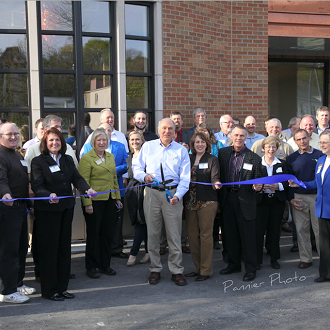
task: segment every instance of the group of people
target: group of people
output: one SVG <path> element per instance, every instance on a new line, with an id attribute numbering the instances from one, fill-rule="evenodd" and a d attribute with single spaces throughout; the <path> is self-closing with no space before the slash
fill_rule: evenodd
<path id="1" fill-rule="evenodd" d="M 173 112 L 170 117 L 162 119 L 158 125 L 158 135 L 147 130 L 147 114 L 141 111 L 136 112 L 133 119 L 134 128 L 126 135 L 114 129 L 114 113 L 109 109 L 101 110 L 100 126 L 93 131 L 85 122 L 86 140 L 81 150 L 79 164 L 72 148 L 64 139 L 62 132 L 62 119 L 54 114 L 35 122 L 36 137 L 24 144 L 25 149 L 24 157 L 15 150 L 20 139 L 18 129 L 15 124 L 8 122 L 0 125 L 0 201 L 0 269 L 1 289 L 0 302 L 25 303 L 36 290 L 23 284 L 28 241 L 27 210 L 32 234 L 32 252 L 35 265 L 36 279 L 40 280 L 42 297 L 55 301 L 75 298 L 67 289 L 70 278 L 74 278 L 70 271 L 71 230 L 75 201 L 75 189 L 82 195 L 81 204 L 86 223 L 87 234 L 85 260 L 86 275 L 95 280 L 102 275 L 116 275 L 110 264 L 112 256 L 125 258 L 129 267 L 136 265 L 137 257 L 143 241 L 145 253 L 139 262 L 143 264 L 150 262 L 148 282 L 154 285 L 159 283 L 161 270 L 161 244 L 164 236 L 169 251 L 168 262 L 173 282 L 180 287 L 187 284 L 186 277 L 195 277 L 195 281 L 206 281 L 212 274 L 212 252 L 219 247 L 219 230 L 221 226 L 222 255 L 228 266 L 220 271 L 221 276 L 241 272 L 242 259 L 245 267 L 244 281 L 252 281 L 263 264 L 264 246 L 270 256 L 270 266 L 275 269 L 280 269 L 280 233 L 291 212 L 293 220 L 293 251 L 299 251 L 300 261 L 298 267 L 302 269 L 312 266 L 312 241 L 320 255 L 320 277 L 314 280 L 321 283 L 330 279 L 330 236 L 328 195 L 323 193 L 328 185 L 328 168 L 330 161 L 329 109 L 323 106 L 317 110 L 318 127 L 311 115 L 291 118 L 287 132 L 282 130 L 282 124 L 277 118 L 269 117 L 265 120 L 266 137 L 256 132 L 256 118 L 247 116 L 242 126 L 228 114 L 220 116 L 220 132 L 215 132 L 206 122 L 206 112 L 200 107 L 193 112 L 195 125 L 190 129 L 184 130 L 181 112 Z M 122 224 L 125 195 L 130 219 L 135 228 L 133 244 L 129 256 L 123 252 Z M 246 184 L 245 181 L 278 175 L 292 174 L 305 183 L 307 189 L 298 186 L 292 181 Z M 182 264 L 182 251 L 190 251 L 195 268 L 185 273 Z M 189 250 L 182 242 L 189 240 Z M 21 198 L 36 197 L 34 201 Z"/>

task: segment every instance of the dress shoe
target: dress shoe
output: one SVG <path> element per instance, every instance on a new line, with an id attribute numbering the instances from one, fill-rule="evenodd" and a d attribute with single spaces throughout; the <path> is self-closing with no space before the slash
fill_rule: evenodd
<path id="1" fill-rule="evenodd" d="M 185 286 L 187 284 L 186 281 L 186 280 L 182 274 L 172 274 L 171 280 L 175 282 L 176 285 L 181 286 Z"/>
<path id="2" fill-rule="evenodd" d="M 76 278 L 75 274 L 70 274 L 69 280 L 70 279 L 75 279 Z"/>
<path id="3" fill-rule="evenodd" d="M 298 252 L 299 250 L 298 246 L 299 245 L 295 244 L 291 247 L 290 252 Z"/>
<path id="4" fill-rule="evenodd" d="M 190 253 L 190 249 L 188 247 L 184 246 L 182 246 L 182 253 L 190 254 L 188 253 Z"/>
<path id="5" fill-rule="evenodd" d="M 194 280 L 197 281 L 204 281 L 208 279 L 210 277 L 207 275 L 198 275 L 198 277 Z"/>
<path id="6" fill-rule="evenodd" d="M 87 269 L 86 271 L 86 275 L 91 278 L 93 279 L 100 278 L 100 275 L 98 271 L 94 268 L 90 269 Z"/>
<path id="7" fill-rule="evenodd" d="M 216 250 L 220 250 L 221 248 L 221 246 L 219 242 L 217 240 L 215 243 L 214 241 L 213 249 Z"/>
<path id="8" fill-rule="evenodd" d="M 319 277 L 315 279 L 314 278 L 314 282 L 318 283 L 327 282 L 325 281 L 330 281 L 330 279 L 328 279 L 323 277 Z"/>
<path id="9" fill-rule="evenodd" d="M 136 256 L 130 255 L 126 265 L 129 267 L 134 266 L 136 262 Z"/>
<path id="10" fill-rule="evenodd" d="M 228 267 L 224 269 L 223 268 L 220 272 L 220 275 L 226 275 L 234 273 L 238 273 L 241 272 L 241 269 L 235 269 L 235 268 L 233 269 Z"/>
<path id="11" fill-rule="evenodd" d="M 140 264 L 145 264 L 149 262 L 150 258 L 149 253 L 145 253 L 144 257 L 140 260 Z"/>
<path id="12" fill-rule="evenodd" d="M 167 251 L 166 248 L 162 247 L 160 247 L 159 253 L 160 255 L 164 255 Z"/>
<path id="13" fill-rule="evenodd" d="M 243 281 L 251 281 L 255 279 L 256 275 L 256 273 L 254 272 L 249 272 L 245 274 L 243 278 Z"/>
<path id="14" fill-rule="evenodd" d="M 123 259 L 128 259 L 129 257 L 129 255 L 122 252 L 118 252 L 120 253 L 115 253 L 111 255 L 114 257 L 115 257 Z"/>
<path id="15" fill-rule="evenodd" d="M 64 301 L 64 297 L 61 295 L 57 293 L 55 293 L 55 294 L 49 297 L 46 297 L 50 300 L 55 301 Z"/>
<path id="16" fill-rule="evenodd" d="M 160 279 L 160 273 L 158 272 L 151 272 L 148 278 L 148 282 L 149 284 L 154 285 L 158 284 Z"/>
<path id="17" fill-rule="evenodd" d="M 194 272 L 190 272 L 184 275 L 187 277 L 194 277 L 199 275 L 199 274 Z"/>
<path id="18" fill-rule="evenodd" d="M 277 261 L 273 261 L 272 263 L 271 261 L 271 267 L 274 269 L 280 269 L 281 268 L 279 263 Z"/>
<path id="19" fill-rule="evenodd" d="M 109 267 L 105 268 L 99 268 L 99 272 L 102 273 L 106 274 L 107 275 L 116 275 L 116 271 Z"/>
<path id="20" fill-rule="evenodd" d="M 300 262 L 298 266 L 298 268 L 303 269 L 310 268 L 308 267 L 312 266 L 312 262 L 308 263 L 304 262 Z"/>
<path id="21" fill-rule="evenodd" d="M 71 299 L 75 298 L 75 295 L 70 293 L 66 291 L 65 291 L 61 293 L 61 297 L 62 296 L 66 299 Z"/>

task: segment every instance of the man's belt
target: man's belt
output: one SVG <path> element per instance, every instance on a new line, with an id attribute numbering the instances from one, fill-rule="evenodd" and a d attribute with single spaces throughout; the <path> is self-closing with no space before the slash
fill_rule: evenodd
<path id="1" fill-rule="evenodd" d="M 165 191 L 166 189 L 171 190 L 177 188 L 178 185 L 173 185 L 175 186 L 165 186 L 167 187 L 163 186 L 155 186 L 157 187 L 146 186 L 152 189 L 154 189 L 160 191 Z"/>

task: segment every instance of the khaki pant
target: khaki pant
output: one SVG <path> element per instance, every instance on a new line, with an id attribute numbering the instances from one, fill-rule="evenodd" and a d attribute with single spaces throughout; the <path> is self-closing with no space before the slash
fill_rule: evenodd
<path id="1" fill-rule="evenodd" d="M 186 218 L 188 235 L 190 249 L 195 267 L 194 272 L 203 275 L 207 276 L 212 274 L 212 266 L 213 244 L 213 224 L 217 209 L 217 201 L 205 207 L 195 211 L 191 210 L 185 209 Z"/>
<path id="2" fill-rule="evenodd" d="M 160 239 L 163 223 L 165 226 L 166 236 L 169 249 L 168 266 L 172 274 L 182 274 L 185 269 L 181 266 L 182 258 L 181 241 L 182 219 L 183 204 L 181 199 L 176 205 L 170 205 L 167 201 L 165 191 L 160 191 L 146 187 L 144 193 L 144 211 L 146 220 L 148 235 L 148 250 L 151 263 L 149 268 L 151 272 L 161 272 L 162 266 L 159 252 L 160 246 Z M 177 189 L 173 189 L 169 191 L 174 195 Z"/>
<path id="3" fill-rule="evenodd" d="M 318 219 L 315 215 L 315 202 L 316 194 L 301 194 L 295 193 L 294 196 L 295 199 L 301 199 L 303 204 L 303 209 L 300 211 L 296 210 L 294 207 L 292 208 L 294 221 L 296 226 L 298 246 L 299 248 L 300 261 L 308 263 L 312 262 L 312 247 L 310 237 L 310 225 L 312 224 L 313 231 L 314 231 L 317 250 L 319 253 L 319 226 Z"/>

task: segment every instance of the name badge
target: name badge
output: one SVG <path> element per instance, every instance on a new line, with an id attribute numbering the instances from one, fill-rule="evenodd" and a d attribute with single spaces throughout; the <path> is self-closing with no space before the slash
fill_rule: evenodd
<path id="1" fill-rule="evenodd" d="M 278 169 L 277 167 L 276 173 L 283 173 L 283 171 L 281 167 L 279 167 Z"/>
<path id="2" fill-rule="evenodd" d="M 208 167 L 208 163 L 199 163 L 199 169 L 207 169 Z"/>
<path id="3" fill-rule="evenodd" d="M 100 165 L 102 162 L 102 160 L 100 159 L 96 161 L 95 161 L 97 165 Z"/>
<path id="4" fill-rule="evenodd" d="M 323 164 L 320 164 L 319 167 L 318 165 L 317 174 L 319 174 L 322 168 Z"/>
<path id="5" fill-rule="evenodd" d="M 20 160 L 20 161 L 22 165 L 23 166 L 27 167 L 28 166 L 25 160 Z"/>
<path id="6" fill-rule="evenodd" d="M 57 165 L 52 165 L 54 166 L 50 166 L 49 168 L 52 173 L 60 171 L 60 167 Z"/>
<path id="7" fill-rule="evenodd" d="M 243 169 L 251 171 L 253 167 L 253 165 L 252 164 L 244 163 L 243 165 Z"/>

